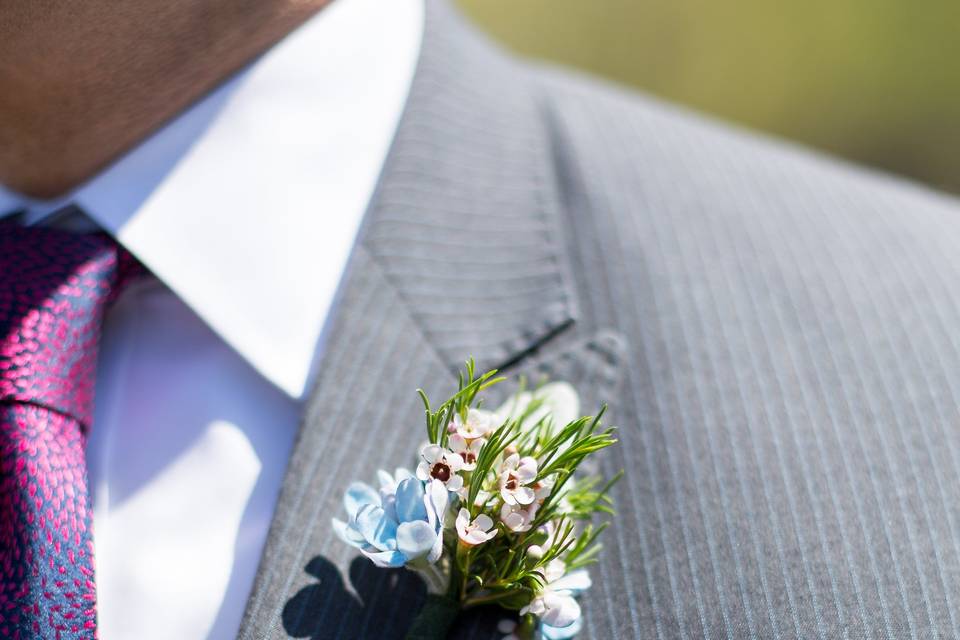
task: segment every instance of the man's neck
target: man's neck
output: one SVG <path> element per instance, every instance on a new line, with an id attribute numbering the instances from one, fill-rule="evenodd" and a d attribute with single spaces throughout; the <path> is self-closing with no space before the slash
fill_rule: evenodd
<path id="1" fill-rule="evenodd" d="M 103 0 L 78 3 L 56 0 L 33 3 L 17 3 L 0 10 L 0 184 L 33 197 L 50 198 L 63 194 L 104 168 L 107 164 L 309 18 L 330 0 L 226 0 L 153 2 L 146 0 L 118 4 Z"/>

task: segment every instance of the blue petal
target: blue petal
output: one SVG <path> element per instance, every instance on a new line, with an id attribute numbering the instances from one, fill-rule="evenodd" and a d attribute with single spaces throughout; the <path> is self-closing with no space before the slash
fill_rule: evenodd
<path id="1" fill-rule="evenodd" d="M 439 530 L 443 527 L 443 523 L 448 504 L 448 492 L 444 484 L 438 480 L 432 480 L 428 483 L 427 490 L 427 494 L 424 498 L 424 504 L 427 510 L 427 520 Z"/>
<path id="2" fill-rule="evenodd" d="M 401 523 L 397 528 L 396 535 L 397 549 L 411 560 L 425 555 L 432 550 L 437 538 L 434 528 L 424 520 Z"/>
<path id="3" fill-rule="evenodd" d="M 384 510 L 378 506 L 363 505 L 355 518 L 355 526 L 363 535 L 367 542 L 383 551 L 396 549 L 396 523 L 385 516 Z"/>
<path id="4" fill-rule="evenodd" d="M 396 511 L 396 496 L 392 494 L 381 493 L 381 506 L 384 510 L 386 517 L 395 522 L 399 521 Z"/>
<path id="5" fill-rule="evenodd" d="M 336 518 L 332 518 L 332 522 L 333 528 L 336 533 L 343 541 L 352 546 L 360 548 L 364 545 L 365 541 L 364 537 L 355 529 L 346 523 Z"/>
<path id="6" fill-rule="evenodd" d="M 379 493 L 367 484 L 360 482 L 354 482 L 349 485 L 344 496 L 344 503 L 349 519 L 353 519 L 362 506 L 369 504 L 376 506 L 381 506 Z"/>
<path id="7" fill-rule="evenodd" d="M 406 560 L 405 556 L 401 553 L 395 550 L 378 552 L 372 552 L 361 550 L 361 552 L 373 562 L 377 566 L 383 568 L 399 567 L 404 565 Z"/>
<path id="8" fill-rule="evenodd" d="M 540 629 L 543 636 L 546 640 L 568 640 L 576 635 L 582 629 L 582 617 L 577 619 L 571 624 L 565 627 L 554 627 L 541 622 Z"/>
<path id="9" fill-rule="evenodd" d="M 394 478 L 389 473 L 381 469 L 376 472 L 380 485 L 381 491 L 388 492 L 393 492 L 395 488 L 396 482 Z"/>
<path id="10" fill-rule="evenodd" d="M 426 520 L 427 516 L 426 508 L 423 502 L 424 492 L 423 486 L 421 481 L 415 478 L 407 478 L 399 483 L 397 487 L 396 498 L 396 506 L 397 520 L 400 522 L 409 522 L 421 520 Z"/>

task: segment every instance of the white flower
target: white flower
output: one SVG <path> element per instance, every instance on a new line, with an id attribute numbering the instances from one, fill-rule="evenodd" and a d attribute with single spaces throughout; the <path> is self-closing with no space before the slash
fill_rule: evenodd
<path id="1" fill-rule="evenodd" d="M 520 459 L 519 454 L 513 453 L 502 462 L 499 478 L 499 486 L 501 497 L 508 505 L 528 505 L 534 502 L 536 494 L 533 488 L 527 485 L 531 484 L 537 476 L 537 462 L 535 458 L 527 456 Z"/>
<path id="2" fill-rule="evenodd" d="M 502 505 L 500 513 L 500 521 L 512 531 L 519 533 L 529 531 L 532 527 L 532 523 L 535 517 L 539 505 L 535 503 L 526 508 L 519 506 L 506 504 Z"/>
<path id="3" fill-rule="evenodd" d="M 465 508 L 461 508 L 456 519 L 456 527 L 460 540 L 467 546 L 476 546 L 485 542 L 493 538 L 497 533 L 492 519 L 487 514 L 480 514 L 471 523 L 469 511 Z"/>
<path id="4" fill-rule="evenodd" d="M 421 448 L 421 460 L 417 469 L 417 477 L 422 480 L 428 480 L 433 479 L 438 480 L 444 484 L 448 491 L 455 492 L 463 487 L 463 478 L 456 473 L 462 468 L 463 462 L 460 456 L 437 445 L 431 444 Z"/>
<path id="5" fill-rule="evenodd" d="M 582 569 L 566 574 L 566 566 L 560 559 L 554 559 L 543 568 L 546 584 L 541 592 L 526 606 L 519 611 L 520 615 L 531 613 L 537 616 L 545 627 L 541 629 L 546 636 L 550 637 L 546 630 L 556 631 L 570 627 L 580 621 L 581 609 L 574 596 L 590 587 L 591 583 L 588 573 Z M 556 637 L 568 637 L 565 633 Z"/>
<path id="6" fill-rule="evenodd" d="M 476 466 L 476 461 L 481 449 L 487 441 L 483 438 L 479 438 L 469 441 L 457 432 L 449 437 L 449 445 L 451 450 L 460 456 L 463 462 L 462 469 L 465 471 L 472 471 Z"/>
<path id="7" fill-rule="evenodd" d="M 521 430 L 526 431 L 532 429 L 541 420 L 546 418 L 551 424 L 549 435 L 553 435 L 560 429 L 580 417 L 580 404 L 579 397 L 576 391 L 568 382 L 551 382 L 534 391 L 515 394 L 496 410 L 496 413 L 509 419 L 516 419 L 522 416 L 531 402 L 535 400 L 541 404 L 521 423 Z"/>
<path id="8" fill-rule="evenodd" d="M 546 536 L 544 541 L 538 545 L 531 545 L 527 551 L 528 555 L 536 559 L 541 558 L 553 545 L 559 532 L 557 526 L 557 521 L 549 521 L 539 527 L 538 532 Z"/>
<path id="9" fill-rule="evenodd" d="M 467 440 L 471 440 L 484 437 L 488 433 L 499 427 L 504 421 L 496 414 L 486 410 L 470 408 L 467 413 L 466 420 L 462 420 L 459 414 L 455 415 L 451 426 L 455 432 Z"/>
<path id="10" fill-rule="evenodd" d="M 545 592 L 533 599 L 530 604 L 520 610 L 520 615 L 531 613 L 540 618 L 544 623 L 553 627 L 566 627 L 572 625 L 581 615 L 580 606 L 572 596 L 559 594 L 551 592 Z"/>
<path id="11" fill-rule="evenodd" d="M 534 491 L 535 499 L 538 503 L 542 504 L 550 494 L 553 488 L 555 478 L 551 476 L 552 477 L 544 478 L 530 485 Z M 568 481 L 572 481 L 571 477 Z"/>
<path id="12" fill-rule="evenodd" d="M 565 563 L 559 559 L 554 559 L 545 566 L 543 573 L 548 585 L 560 579 L 564 575 L 566 568 Z"/>

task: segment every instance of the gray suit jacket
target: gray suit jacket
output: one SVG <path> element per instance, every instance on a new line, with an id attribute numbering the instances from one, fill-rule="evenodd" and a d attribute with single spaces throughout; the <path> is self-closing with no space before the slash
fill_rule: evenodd
<path id="1" fill-rule="evenodd" d="M 330 523 L 348 482 L 407 460 L 424 435 L 417 385 L 437 395 L 451 391 L 454 370 L 469 355 L 510 372 L 544 372 L 579 386 L 589 408 L 608 401 L 622 439 L 602 464 L 627 473 L 615 492 L 620 512 L 585 601 L 585 638 L 960 638 L 960 252 L 960 207 L 946 196 L 726 127 L 638 95 L 516 61 L 477 35 L 442 3 L 429 1 L 423 50 L 411 95 L 344 281 L 323 367 L 307 409 L 241 631 L 241 638 L 400 638 L 423 597 L 423 587 L 409 573 L 378 570 L 335 539 Z M 490 638 L 497 615 L 479 614 L 463 619 L 456 637 Z"/>

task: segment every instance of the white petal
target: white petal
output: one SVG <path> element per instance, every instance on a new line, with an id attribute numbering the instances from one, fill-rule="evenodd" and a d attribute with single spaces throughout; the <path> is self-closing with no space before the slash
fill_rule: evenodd
<path id="1" fill-rule="evenodd" d="M 437 562 L 440 558 L 444 550 L 443 543 L 443 530 L 441 527 L 437 532 L 435 541 L 433 547 L 426 557 L 427 561 L 432 564 Z"/>
<path id="2" fill-rule="evenodd" d="M 494 525 L 493 520 L 486 514 L 480 514 L 474 521 L 474 525 L 484 531 L 489 531 Z"/>
<path id="3" fill-rule="evenodd" d="M 461 536 L 465 535 L 466 528 L 469 526 L 470 522 L 469 512 L 466 508 L 461 508 L 458 513 L 456 520 L 456 527 L 458 532 Z"/>
<path id="4" fill-rule="evenodd" d="M 448 504 L 448 491 L 444 484 L 438 480 L 431 480 L 426 487 L 426 494 L 424 498 L 428 514 L 428 520 L 432 525 L 442 527 Z"/>
<path id="5" fill-rule="evenodd" d="M 493 536 L 489 536 L 483 532 L 475 530 L 468 533 L 465 537 L 461 536 L 468 545 L 475 546 L 479 545 L 490 539 Z"/>
<path id="6" fill-rule="evenodd" d="M 568 596 L 548 595 L 544 597 L 547 609 L 541 617 L 544 623 L 554 627 L 566 627 L 574 623 L 581 616 L 581 610 L 579 605 L 574 598 Z"/>
<path id="7" fill-rule="evenodd" d="M 434 444 L 429 444 L 421 449 L 421 457 L 427 462 L 431 464 L 443 458 L 444 449 L 438 445 Z"/>
<path id="8" fill-rule="evenodd" d="M 529 487 L 523 486 L 513 491 L 513 497 L 518 504 L 527 505 L 531 504 L 535 498 L 535 492 Z"/>
<path id="9" fill-rule="evenodd" d="M 468 410 L 467 423 L 473 428 L 472 430 L 479 435 L 482 435 L 494 428 L 493 424 L 495 417 L 493 413 L 485 410 L 472 408 Z"/>
<path id="10" fill-rule="evenodd" d="M 463 478 L 458 475 L 454 475 L 446 482 L 446 487 L 448 491 L 456 492 L 463 487 Z"/>
<path id="11" fill-rule="evenodd" d="M 463 464 L 463 460 L 458 454 L 453 454 L 444 456 L 444 460 L 453 472 L 456 472 L 462 469 Z"/>
<path id="12" fill-rule="evenodd" d="M 417 478 L 425 481 L 430 479 L 430 464 L 422 460 L 418 465 L 416 473 Z"/>
<path id="13" fill-rule="evenodd" d="M 477 494 L 474 504 L 474 506 L 481 506 L 485 505 L 492 495 L 489 491 L 480 490 Z"/>
<path id="14" fill-rule="evenodd" d="M 580 417 L 580 401 L 577 391 L 567 382 L 557 381 L 545 385 L 536 392 L 536 397 L 542 400 L 544 406 L 549 408 L 555 429 L 559 430 Z"/>
<path id="15" fill-rule="evenodd" d="M 571 572 L 555 580 L 550 582 L 550 588 L 555 591 L 563 591 L 569 593 L 569 595 L 575 595 L 588 589 L 593 585 L 588 572 L 582 568 Z"/>
<path id="16" fill-rule="evenodd" d="M 460 453 L 465 451 L 468 449 L 467 440 L 463 436 L 457 433 L 450 436 L 449 441 L 449 446 L 452 451 Z"/>
<path id="17" fill-rule="evenodd" d="M 535 458 L 527 456 L 520 460 L 520 462 L 516 472 L 520 480 L 525 484 L 531 482 L 536 478 L 537 472 L 538 464 Z"/>
<path id="18" fill-rule="evenodd" d="M 562 578 L 566 571 L 566 566 L 564 562 L 558 558 L 549 562 L 544 569 L 544 575 L 546 579 L 551 585 L 552 590 L 554 582 Z"/>
<path id="19" fill-rule="evenodd" d="M 497 409 L 497 413 L 505 416 L 510 419 L 518 419 L 527 409 L 530 403 L 535 399 L 540 403 L 539 407 L 531 412 L 521 424 L 521 429 L 525 432 L 530 430 L 543 419 L 547 418 L 551 424 L 550 435 L 554 433 L 579 417 L 580 406 L 579 397 L 575 389 L 566 382 L 554 382 L 545 385 L 534 392 L 524 392 L 515 395 Z"/>
<path id="20" fill-rule="evenodd" d="M 545 624 L 540 624 L 540 631 L 544 640 L 572 640 L 581 631 L 583 624 L 582 615 L 570 625 L 562 628 L 552 626 Z"/>
<path id="21" fill-rule="evenodd" d="M 546 608 L 543 597 L 535 597 L 530 603 L 520 611 L 521 615 L 525 615 L 525 613 L 531 613 L 540 617 L 546 610 Z"/>
<path id="22" fill-rule="evenodd" d="M 522 513 L 518 512 L 515 512 L 501 517 L 501 521 L 514 532 L 523 532 L 529 530 L 530 526 Z"/>

